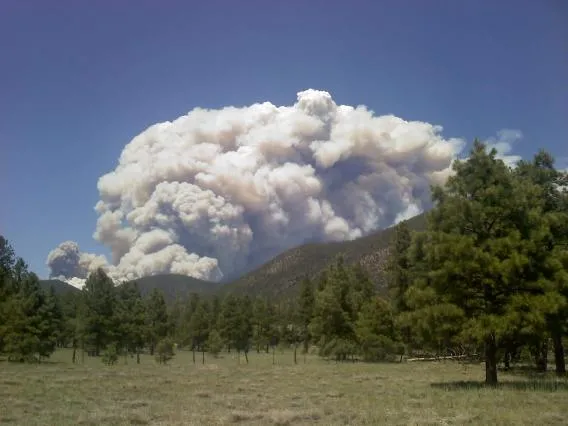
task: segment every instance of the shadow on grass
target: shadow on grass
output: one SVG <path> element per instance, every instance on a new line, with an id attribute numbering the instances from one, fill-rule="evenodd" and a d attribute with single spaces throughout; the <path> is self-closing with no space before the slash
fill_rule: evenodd
<path id="1" fill-rule="evenodd" d="M 524 380 L 522 381 L 504 381 L 499 383 L 494 387 L 486 385 L 484 382 L 474 381 L 463 381 L 449 382 L 431 383 L 431 387 L 448 391 L 468 390 L 491 389 L 502 389 L 522 391 L 558 392 L 568 392 L 568 382 L 564 381 L 548 380 Z"/>
<path id="2" fill-rule="evenodd" d="M 516 366 L 507 370 L 503 370 L 503 374 L 514 376 L 518 376 L 525 377 L 531 379 L 535 381 L 539 380 L 541 381 L 546 380 L 550 380 L 567 378 L 568 376 L 564 375 L 558 376 L 554 370 L 549 370 L 545 372 L 538 371 L 532 366 Z"/>
<path id="3" fill-rule="evenodd" d="M 0 358 L 0 364 L 9 365 L 32 365 L 36 366 L 47 365 L 54 365 L 69 364 L 63 361 L 55 360 L 43 360 L 40 362 L 27 362 L 21 361 L 9 360 L 5 358 Z"/>

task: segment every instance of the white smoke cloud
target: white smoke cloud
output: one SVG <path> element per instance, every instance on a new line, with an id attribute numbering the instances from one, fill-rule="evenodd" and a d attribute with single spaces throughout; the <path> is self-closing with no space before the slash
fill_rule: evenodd
<path id="1" fill-rule="evenodd" d="M 241 108 L 229 107 L 218 110 L 195 109 L 175 120 L 151 126 L 125 146 L 115 170 L 101 177 L 98 183 L 100 199 L 95 208 L 99 216 L 93 237 L 108 247 L 112 256 L 110 264 L 104 258 L 80 252 L 75 243 L 65 242 L 50 253 L 47 260 L 52 276 L 76 277 L 75 285 L 96 267 L 103 266 L 114 279 L 131 279 L 157 273 L 178 273 L 204 279 L 215 280 L 237 276 L 288 248 L 310 241 L 330 241 L 356 238 L 419 213 L 430 205 L 429 185 L 443 183 L 451 171 L 451 163 L 466 145 L 462 139 L 444 139 L 441 135 L 442 127 L 423 122 L 409 121 L 390 115 L 378 116 L 363 106 L 336 105 L 329 93 L 310 89 L 299 93 L 295 105 L 278 107 L 268 102 Z M 489 141 L 507 161 L 517 158 L 509 156 L 510 144 L 520 135 L 508 129 Z"/>
<path id="2" fill-rule="evenodd" d="M 513 148 L 513 144 L 523 138 L 523 134 L 520 130 L 510 129 L 503 129 L 497 132 L 497 137 L 491 137 L 485 142 L 488 149 L 496 148 L 497 153 L 496 158 L 503 160 L 507 164 L 512 167 L 516 166 L 517 162 L 521 160 L 521 156 L 509 154 Z"/>

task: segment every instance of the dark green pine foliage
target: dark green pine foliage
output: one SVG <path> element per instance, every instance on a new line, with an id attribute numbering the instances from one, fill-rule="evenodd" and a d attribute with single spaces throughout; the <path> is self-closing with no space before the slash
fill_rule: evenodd
<path id="1" fill-rule="evenodd" d="M 46 295 L 41 288 L 37 276 L 32 273 L 28 273 L 26 265 L 23 261 L 15 263 L 20 265 L 17 275 L 13 282 L 14 286 L 17 290 L 4 305 L 7 319 L 3 327 L 3 334 L 4 350 L 8 355 L 9 360 L 16 361 L 39 361 L 43 358 L 49 357 L 54 351 L 56 347 L 57 337 L 60 327 L 59 319 L 60 313 L 52 295 Z"/>
<path id="2" fill-rule="evenodd" d="M 188 346 L 191 348 L 192 343 L 190 326 L 193 316 L 200 302 L 200 298 L 199 294 L 195 293 L 191 293 L 189 297 L 186 300 L 184 305 L 181 310 L 180 333 L 179 331 L 180 339 L 180 344 L 183 346 Z"/>
<path id="3" fill-rule="evenodd" d="M 349 297 L 349 301 L 352 319 L 354 321 L 356 320 L 359 313 L 365 304 L 371 300 L 376 292 L 375 287 L 368 274 L 359 263 L 351 266 L 349 272 L 350 276 Z"/>
<path id="4" fill-rule="evenodd" d="M 168 308 L 168 334 L 174 341 L 178 342 L 182 342 L 184 339 L 183 332 L 184 334 L 183 325 L 183 299 L 177 295 L 174 301 Z"/>
<path id="5" fill-rule="evenodd" d="M 427 243 L 428 287 L 421 290 L 423 312 L 450 312 L 453 327 L 460 325 L 459 341 L 483 345 L 486 370 L 486 383 L 494 386 L 497 382 L 497 357 L 499 347 L 519 322 L 515 314 L 524 309 L 532 309 L 535 315 L 556 309 L 557 301 L 549 297 L 550 282 L 531 266 L 542 260 L 544 243 L 550 237 L 550 230 L 543 216 L 544 211 L 540 188 L 528 181 L 516 178 L 512 170 L 496 157 L 496 150 L 487 151 L 485 146 L 476 140 L 468 160 L 454 163 L 455 174 L 449 178 L 445 186 L 433 188 L 433 199 L 436 205 L 429 218 Z M 427 315 L 427 321 L 437 315 Z"/>
<path id="6" fill-rule="evenodd" d="M 252 309 L 253 335 L 252 341 L 256 349 L 257 353 L 261 351 L 261 349 L 268 351 L 269 349 L 270 341 L 272 333 L 272 328 L 274 319 L 272 316 L 273 312 L 266 299 L 258 297 L 254 300 Z"/>
<path id="7" fill-rule="evenodd" d="M 137 361 L 139 364 L 139 354 L 144 345 L 146 321 L 145 308 L 143 300 L 137 284 L 134 280 L 124 283 L 117 287 L 117 302 L 115 314 L 117 327 L 117 341 L 119 350 L 126 358 L 129 353 L 137 355 Z"/>
<path id="8" fill-rule="evenodd" d="M 356 322 L 356 332 L 361 354 L 365 361 L 383 361 L 391 359 L 396 354 L 402 355 L 403 349 L 395 324 L 393 312 L 390 304 L 382 298 L 374 297 L 365 303 Z"/>
<path id="9" fill-rule="evenodd" d="M 402 340 L 406 346 L 407 352 L 417 349 L 439 355 L 445 354 L 446 350 L 459 344 L 456 339 L 461 329 L 461 325 L 464 319 L 462 310 L 454 304 L 444 300 L 443 295 L 437 293 L 433 287 L 429 274 L 430 270 L 429 259 L 427 250 L 428 234 L 424 232 L 413 234 L 412 242 L 408 253 L 410 273 L 410 284 L 404 294 L 400 294 L 401 298 L 400 304 L 393 305 L 399 308 L 404 305 L 403 311 L 395 309 L 397 327 L 400 331 Z"/>
<path id="10" fill-rule="evenodd" d="M 320 349 L 320 355 L 327 357 L 332 356 L 337 360 L 344 360 L 357 352 L 354 324 L 356 315 L 351 304 L 350 286 L 352 283 L 351 276 L 340 257 L 336 263 L 329 268 L 325 276 L 325 283 L 320 290 L 316 293 L 313 319 L 310 325 L 310 331 L 315 338 Z"/>
<path id="11" fill-rule="evenodd" d="M 6 326 L 8 318 L 8 304 L 14 292 L 13 283 L 13 270 L 15 265 L 16 259 L 14 251 L 7 239 L 0 235 L 0 354 L 4 349 L 4 338 L 6 331 Z"/>
<path id="12" fill-rule="evenodd" d="M 315 299 L 314 287 L 312 282 L 309 277 L 305 277 L 301 285 L 298 304 L 298 322 L 301 335 L 301 339 L 303 342 L 303 347 L 304 353 L 308 353 L 310 342 L 312 338 L 309 327 L 314 315 Z"/>
<path id="13" fill-rule="evenodd" d="M 239 301 L 237 297 L 229 293 L 225 298 L 222 303 L 217 325 L 218 331 L 222 339 L 227 345 L 228 353 L 234 348 L 235 334 L 235 328 L 238 321 L 239 311 Z"/>
<path id="14" fill-rule="evenodd" d="M 164 339 L 165 339 L 168 333 L 168 313 L 166 303 L 162 292 L 156 288 L 154 288 L 145 300 L 145 320 L 146 342 L 150 350 L 150 354 L 153 355 L 157 344 Z"/>
<path id="15" fill-rule="evenodd" d="M 248 362 L 248 353 L 250 349 L 253 329 L 252 322 L 252 302 L 248 296 L 244 296 L 238 305 L 236 320 L 232 334 L 233 345 L 239 354 L 243 351 L 247 364 Z"/>
<path id="16" fill-rule="evenodd" d="M 89 275 L 82 291 L 82 306 L 80 310 L 80 320 L 79 324 L 81 340 L 84 348 L 90 356 L 99 356 L 102 350 L 108 345 L 116 341 L 118 333 L 115 314 L 116 302 L 116 294 L 113 281 L 101 268 Z"/>
<path id="17" fill-rule="evenodd" d="M 393 238 L 389 247 L 389 258 L 387 264 L 387 281 L 392 305 L 396 312 L 404 312 L 408 310 L 404 296 L 411 284 L 410 257 L 409 251 L 412 243 L 412 236 L 409 228 L 406 222 L 402 222 L 395 226 Z"/>
<path id="18" fill-rule="evenodd" d="M 70 346 L 73 350 L 72 355 L 72 361 L 73 363 L 77 362 L 77 350 L 79 347 L 81 338 L 80 333 L 80 324 L 81 319 L 80 310 L 82 306 L 82 293 L 70 291 L 60 295 L 60 300 L 63 317 L 63 323 L 61 327 L 62 331 L 59 336 L 59 346 L 64 347 Z"/>
<path id="19" fill-rule="evenodd" d="M 50 354 L 54 352 L 61 337 L 65 331 L 65 319 L 61 304 L 52 287 L 50 287 L 45 294 L 44 304 L 40 309 L 42 333 L 40 337 L 41 341 L 40 350 L 40 357 L 49 357 Z"/>
<path id="20" fill-rule="evenodd" d="M 195 364 L 195 351 L 200 350 L 203 355 L 203 363 L 205 359 L 204 355 L 206 347 L 206 343 L 208 339 L 211 326 L 210 323 L 210 308 L 207 300 L 201 300 L 198 304 L 191 319 L 189 327 L 189 337 L 193 354 L 193 361 Z"/>
<path id="21" fill-rule="evenodd" d="M 534 323 L 531 316 L 525 315 L 522 327 L 524 332 L 529 329 L 529 338 L 537 363 L 537 367 L 541 370 L 547 370 L 548 338 L 552 339 L 555 358 L 556 370 L 557 375 L 564 375 L 566 371 L 563 338 L 567 334 L 568 314 L 568 188 L 568 175 L 556 169 L 554 165 L 554 157 L 545 151 L 540 150 L 531 161 L 520 161 L 516 171 L 518 176 L 535 184 L 540 188 L 544 204 L 544 213 L 550 228 L 550 234 L 548 239 L 544 241 L 545 247 L 545 252 L 540 262 L 533 264 L 541 276 L 551 280 L 553 284 L 552 292 L 563 300 L 558 310 L 546 316 L 546 323 Z"/>

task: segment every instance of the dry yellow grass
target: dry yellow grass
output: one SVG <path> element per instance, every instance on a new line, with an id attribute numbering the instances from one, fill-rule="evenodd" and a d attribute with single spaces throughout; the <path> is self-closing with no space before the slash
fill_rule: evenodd
<path id="1" fill-rule="evenodd" d="M 0 362 L 0 424 L 43 425 L 293 425 L 321 424 L 326 425 L 478 425 L 566 424 L 568 420 L 568 383 L 551 378 L 537 381 L 522 376 L 500 375 L 503 385 L 496 389 L 487 389 L 477 384 L 483 377 L 483 365 L 464 366 L 453 362 L 390 364 L 336 364 L 309 357 L 306 364 L 293 365 L 291 353 L 277 354 L 277 365 L 272 365 L 271 355 L 250 354 L 250 365 L 240 364 L 231 355 L 225 354 L 219 359 L 208 358 L 205 365 L 192 365 L 190 353 L 180 352 L 168 366 L 157 365 L 149 356 L 143 357 L 141 366 L 129 358 L 127 366 L 122 359 L 115 367 L 104 367 L 99 359 L 85 358 L 85 365 L 72 365 L 70 351 L 58 351 L 50 364 L 24 365 Z"/>

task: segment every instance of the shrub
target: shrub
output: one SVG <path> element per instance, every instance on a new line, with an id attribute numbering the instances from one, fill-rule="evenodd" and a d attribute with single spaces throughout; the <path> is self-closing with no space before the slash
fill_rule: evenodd
<path id="1" fill-rule="evenodd" d="M 156 354 L 155 356 L 156 360 L 160 364 L 165 364 L 174 357 L 175 353 L 174 352 L 174 344 L 171 339 L 165 338 L 158 343 L 155 350 Z"/>
<path id="2" fill-rule="evenodd" d="M 115 344 L 111 344 L 106 348 L 102 355 L 102 361 L 105 365 L 109 365 L 110 366 L 115 364 L 118 360 L 118 352 L 117 348 Z"/>
<path id="3" fill-rule="evenodd" d="M 210 334 L 207 343 L 208 352 L 212 354 L 216 359 L 223 348 L 224 345 L 223 340 L 217 330 L 213 330 Z"/>

